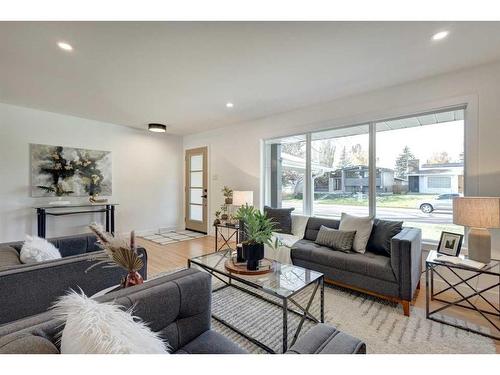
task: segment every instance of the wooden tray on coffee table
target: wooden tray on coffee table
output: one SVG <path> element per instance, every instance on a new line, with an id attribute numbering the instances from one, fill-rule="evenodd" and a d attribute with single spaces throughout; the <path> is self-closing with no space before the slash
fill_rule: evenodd
<path id="1" fill-rule="evenodd" d="M 254 271 L 247 269 L 246 263 L 237 263 L 235 259 L 232 258 L 225 261 L 225 269 L 231 273 L 243 275 L 261 275 L 273 272 L 274 270 L 274 265 L 273 261 L 267 258 L 262 259 L 259 263 L 259 269 Z"/>

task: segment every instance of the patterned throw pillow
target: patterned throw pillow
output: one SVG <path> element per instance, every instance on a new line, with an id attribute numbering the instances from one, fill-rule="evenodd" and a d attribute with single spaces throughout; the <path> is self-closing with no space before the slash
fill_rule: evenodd
<path id="1" fill-rule="evenodd" d="M 321 245 L 326 246 L 338 251 L 347 252 L 351 252 L 356 231 L 344 231 L 321 226 L 316 239 L 314 243 Z"/>

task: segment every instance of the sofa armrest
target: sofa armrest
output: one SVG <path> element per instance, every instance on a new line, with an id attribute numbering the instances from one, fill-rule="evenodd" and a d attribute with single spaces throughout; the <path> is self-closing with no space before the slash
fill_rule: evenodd
<path id="1" fill-rule="evenodd" d="M 338 330 L 331 326 L 324 324 L 318 324 L 309 330 L 306 334 L 299 338 L 295 344 L 285 353 L 290 354 L 366 354 L 366 347 L 365 343 L 358 339 Z"/>
<path id="2" fill-rule="evenodd" d="M 119 284 L 122 277 L 126 275 L 126 271 L 118 267 L 108 268 L 98 266 L 88 272 L 84 272 L 97 261 L 93 258 L 99 253 L 94 252 L 86 254 L 68 257 L 56 260 L 21 266 L 5 270 L 0 272 L 0 305 L 2 309 L 0 316 L 0 325 L 6 323 L 40 313 L 45 312 L 57 298 L 63 295 L 70 289 L 81 289 L 88 297 L 106 288 Z M 140 272 L 143 277 L 147 278 L 147 252 L 139 247 L 139 252 L 144 254 L 143 259 L 145 266 Z"/>
<path id="3" fill-rule="evenodd" d="M 406 227 L 398 234 L 391 239 L 391 265 L 399 284 L 400 292 L 400 298 L 408 301 L 412 300 L 414 294 L 421 276 L 421 236 L 422 238 L 421 229 L 417 228 L 410 228 Z"/>

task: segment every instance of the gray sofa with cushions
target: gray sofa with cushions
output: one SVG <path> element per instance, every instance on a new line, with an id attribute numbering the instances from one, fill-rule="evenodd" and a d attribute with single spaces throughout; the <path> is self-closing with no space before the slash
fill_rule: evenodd
<path id="1" fill-rule="evenodd" d="M 98 266 L 86 273 L 85 271 L 96 261 L 91 261 L 100 249 L 96 244 L 96 237 L 91 234 L 78 235 L 49 239 L 60 251 L 62 258 L 33 264 L 22 264 L 19 260 L 19 255 L 23 242 L 16 242 L 0 244 L 0 307 L 0 325 L 33 315 L 45 312 L 55 299 L 63 294 L 70 288 L 80 288 L 88 295 L 92 295 L 105 288 L 118 284 L 126 272 L 120 268 L 105 268 Z M 147 276 L 147 253 L 142 247 L 137 250 L 142 254 L 145 265 L 140 272 L 145 280 Z"/>
<path id="2" fill-rule="evenodd" d="M 323 273 L 327 282 L 328 282 L 385 298 L 402 304 L 405 316 L 409 316 L 410 310 L 410 304 L 418 288 L 421 274 L 421 230 L 414 228 L 403 228 L 401 232 L 392 238 L 390 256 L 376 254 L 368 250 L 363 254 L 353 252 L 346 253 L 316 244 L 315 242 L 319 229 L 323 225 L 330 228 L 338 229 L 340 221 L 336 220 L 311 217 L 308 221 L 303 239 L 298 241 L 292 246 L 291 255 L 293 264 Z"/>
<path id="3" fill-rule="evenodd" d="M 244 350 L 224 336 L 211 329 L 211 298 L 212 292 L 210 275 L 193 269 L 188 269 L 155 279 L 141 285 L 113 292 L 95 299 L 101 302 L 114 301 L 125 308 L 133 307 L 135 315 L 148 323 L 149 327 L 169 343 L 172 353 L 185 354 L 245 354 Z M 0 354 L 15 353 L 46 354 L 59 354 L 57 335 L 61 328 L 61 322 L 51 318 L 51 312 L 41 314 L 0 327 Z M 366 347 L 361 341 L 324 325 L 318 325 L 308 332 L 290 349 L 289 353 L 366 353 Z"/>

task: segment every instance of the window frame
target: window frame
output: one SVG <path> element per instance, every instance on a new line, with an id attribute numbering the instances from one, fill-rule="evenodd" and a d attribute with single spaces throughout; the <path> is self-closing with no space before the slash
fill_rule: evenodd
<path id="1" fill-rule="evenodd" d="M 347 125 L 310 130 L 261 140 L 263 145 L 262 159 L 264 171 L 268 162 L 267 147 L 268 142 L 275 141 L 284 138 L 296 136 L 306 136 L 306 169 L 304 181 L 303 204 L 304 210 L 302 215 L 312 216 L 314 198 L 313 185 L 311 149 L 313 134 L 332 130 L 345 129 L 363 126 L 368 126 L 368 135 L 369 139 L 368 156 L 369 156 L 368 169 L 369 174 L 368 201 L 369 216 L 376 217 L 376 176 L 377 171 L 376 158 L 376 141 L 377 133 L 376 124 L 382 122 L 386 122 L 414 117 L 459 110 L 464 110 L 464 115 L 463 122 L 464 142 L 463 147 L 464 151 L 463 182 L 463 188 L 464 196 L 468 194 L 470 188 L 468 183 L 469 179 L 468 146 L 472 140 L 469 140 L 469 116 L 468 109 L 470 105 L 469 101 L 465 101 L 460 104 L 451 105 L 431 110 L 420 111 L 410 114 L 393 117 L 381 118 L 375 120 L 363 121 Z M 262 193 L 262 202 L 268 205 L 268 195 L 269 184 L 267 180 L 262 185 L 265 189 Z M 428 239 L 423 239 L 424 242 L 433 243 L 436 241 Z M 261 175 L 268 179 L 266 173 Z M 472 110 L 475 114 L 475 105 Z"/>

